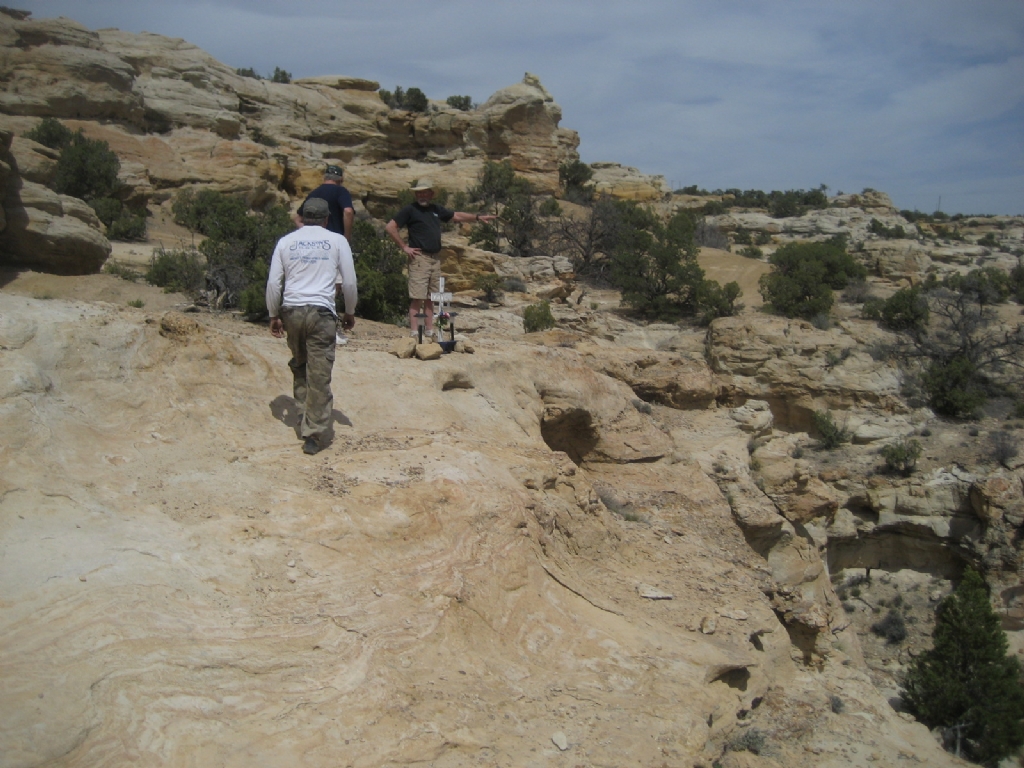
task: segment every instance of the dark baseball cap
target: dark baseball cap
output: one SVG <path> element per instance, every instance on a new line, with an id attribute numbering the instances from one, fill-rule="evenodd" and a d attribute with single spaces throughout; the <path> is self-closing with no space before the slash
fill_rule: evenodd
<path id="1" fill-rule="evenodd" d="M 334 165 L 327 165 L 325 172 L 325 176 L 331 177 L 335 177 L 339 179 L 343 178 L 343 170 L 340 166 Z"/>
<path id="2" fill-rule="evenodd" d="M 329 215 L 329 207 L 327 201 L 321 198 L 310 197 L 306 200 L 302 207 L 302 217 L 308 219 L 323 219 Z"/>

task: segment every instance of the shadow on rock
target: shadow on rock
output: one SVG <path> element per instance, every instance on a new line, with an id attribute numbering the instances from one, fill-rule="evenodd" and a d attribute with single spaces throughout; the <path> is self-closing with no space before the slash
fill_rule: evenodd
<path id="1" fill-rule="evenodd" d="M 295 399 L 281 394 L 269 404 L 270 410 L 274 418 L 293 429 L 297 438 L 301 438 L 301 425 L 304 412 Z M 354 425 L 345 414 L 334 408 L 331 415 L 331 424 L 328 430 L 328 440 L 333 439 L 333 427 L 335 423 L 350 427 Z"/>

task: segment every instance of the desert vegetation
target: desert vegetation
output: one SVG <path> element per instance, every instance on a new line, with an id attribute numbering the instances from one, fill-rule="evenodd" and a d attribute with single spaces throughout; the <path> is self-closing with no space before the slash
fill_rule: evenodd
<path id="1" fill-rule="evenodd" d="M 52 185 L 54 191 L 83 199 L 89 204 L 106 227 L 108 237 L 113 240 L 143 240 L 146 234 L 146 211 L 135 212 L 126 207 L 120 198 L 129 191 L 118 179 L 120 160 L 106 142 L 87 138 L 81 130 L 73 132 L 56 118 L 46 117 L 24 137 L 60 152 Z"/>
<path id="2" fill-rule="evenodd" d="M 903 698 L 916 717 L 930 727 L 941 729 L 945 747 L 955 754 L 992 768 L 1024 743 L 1024 690 L 1020 682 L 1020 665 L 1016 657 L 1009 655 L 1006 637 L 999 624 L 999 618 L 992 609 L 985 583 L 976 571 L 968 568 L 958 588 L 938 606 L 932 647 L 912 661 L 905 677 Z"/>
<path id="3" fill-rule="evenodd" d="M 845 288 L 850 282 L 864 277 L 868 271 L 847 252 L 844 238 L 834 238 L 826 242 L 790 243 L 776 250 L 769 259 L 773 268 L 772 272 L 762 277 L 760 291 L 765 301 L 776 312 L 787 317 L 812 318 L 829 314 L 834 302 L 833 290 Z"/>
<path id="4" fill-rule="evenodd" d="M 422 90 L 416 87 L 410 87 L 406 89 L 401 86 L 396 85 L 393 90 L 380 89 L 378 93 L 382 101 L 392 109 L 414 112 L 426 112 L 429 107 L 429 100 Z"/>

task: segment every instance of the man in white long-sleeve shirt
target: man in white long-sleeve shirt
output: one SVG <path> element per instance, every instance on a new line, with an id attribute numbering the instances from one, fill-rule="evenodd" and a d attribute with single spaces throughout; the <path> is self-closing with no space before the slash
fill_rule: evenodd
<path id="1" fill-rule="evenodd" d="M 303 227 L 281 238 L 274 249 L 266 291 L 266 302 L 270 317 L 270 334 L 279 338 L 286 334 L 292 356 L 289 365 L 293 373 L 293 396 L 303 412 L 300 435 L 304 439 L 303 452 L 312 455 L 320 451 L 330 426 L 333 403 L 331 386 L 338 322 L 335 308 L 336 296 L 340 291 L 344 295 L 345 311 L 341 326 L 347 331 L 354 327 L 354 313 L 357 301 L 357 284 L 351 249 L 345 237 L 325 228 L 328 216 L 328 202 L 318 198 L 310 198 L 303 208 Z"/>

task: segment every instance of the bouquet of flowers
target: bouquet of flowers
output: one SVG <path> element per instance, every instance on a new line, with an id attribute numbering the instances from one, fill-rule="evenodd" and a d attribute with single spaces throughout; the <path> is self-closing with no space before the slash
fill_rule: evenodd
<path id="1" fill-rule="evenodd" d="M 446 312 L 441 312 L 438 316 L 437 323 L 438 327 L 442 329 L 447 328 L 450 322 L 451 317 L 450 313 Z"/>

